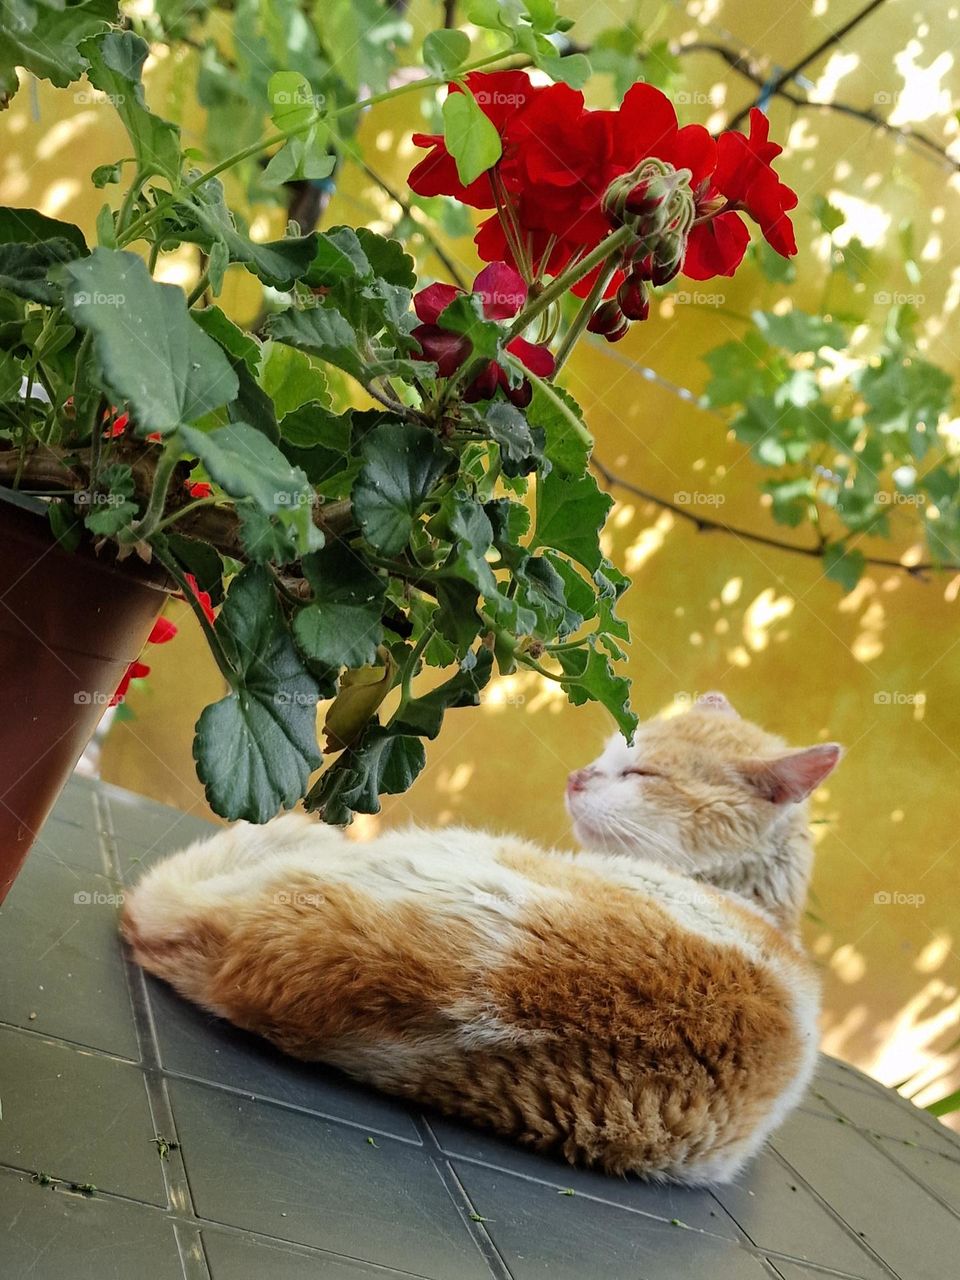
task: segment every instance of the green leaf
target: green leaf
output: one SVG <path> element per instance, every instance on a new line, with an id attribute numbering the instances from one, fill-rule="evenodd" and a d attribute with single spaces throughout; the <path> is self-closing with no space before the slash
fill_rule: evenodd
<path id="1" fill-rule="evenodd" d="M 496 359 L 500 352 L 502 333 L 499 324 L 485 318 L 481 299 L 477 294 L 463 294 L 459 295 L 444 308 L 437 322 L 443 330 L 467 337 L 471 344 L 473 358 Z"/>
<path id="2" fill-rule="evenodd" d="M 847 333 L 842 325 L 825 317 L 810 315 L 795 308 L 782 315 L 771 312 L 758 311 L 753 313 L 753 319 L 761 333 L 771 344 L 784 348 L 792 353 L 815 352 L 824 346 L 841 351 L 847 343 Z"/>
<path id="3" fill-rule="evenodd" d="M 485 115 L 471 92 L 467 90 L 461 92 L 450 92 L 444 102 L 442 110 L 444 140 L 448 151 L 455 161 L 459 179 L 463 185 L 468 185 L 499 161 L 502 151 L 500 135 L 490 119 Z"/>
<path id="4" fill-rule="evenodd" d="M 527 410 L 527 419 L 530 425 L 542 429 L 545 434 L 544 453 L 551 464 L 564 475 L 578 477 L 585 473 L 592 446 L 592 439 L 583 423 L 583 411 L 567 389 L 551 384 L 549 394 L 543 384 L 535 384 L 531 402 Z"/>
<path id="5" fill-rule="evenodd" d="M 333 307 L 319 306 L 304 310 L 289 310 L 269 318 L 265 326 L 267 333 L 275 340 L 314 354 L 322 360 L 339 367 L 363 384 L 376 377 L 396 374 L 405 378 L 428 376 L 432 365 L 407 360 L 377 359 L 366 360 L 359 352 L 357 334 L 351 324 Z"/>
<path id="6" fill-rule="evenodd" d="M 188 426 L 181 427 L 179 434 L 185 452 L 197 456 L 212 479 L 233 498 L 250 498 L 266 513 L 279 515 L 302 530 L 301 550 L 308 550 L 307 526 L 312 527 L 311 513 L 313 493 L 303 472 L 292 465 L 275 445 L 260 432 L 245 423 L 238 422 L 207 432 Z"/>
<path id="7" fill-rule="evenodd" d="M 705 389 L 704 400 L 709 407 L 723 407 L 746 402 L 749 397 L 763 395 L 772 392 L 778 381 L 774 368 L 775 357 L 767 344 L 756 330 L 749 330 L 742 340 L 723 344 L 708 352 L 703 358 L 713 374 Z"/>
<path id="8" fill-rule="evenodd" d="M 242 264 L 265 283 L 277 289 L 286 289 L 296 281 L 307 276 L 316 251 L 317 237 L 315 232 L 304 236 L 287 236 L 280 240 L 261 243 L 252 240 L 237 228 L 234 217 L 225 200 L 222 184 L 216 179 L 211 179 L 176 206 L 171 216 L 174 234 L 179 238 L 198 243 L 205 248 L 212 240 L 222 245 L 228 261 Z"/>
<path id="9" fill-rule="evenodd" d="M 353 509 L 365 538 L 384 555 L 397 555 L 406 547 L 423 504 L 439 480 L 455 463 L 453 456 L 443 449 L 432 432 L 425 428 L 408 424 L 388 423 L 371 432 L 363 446 L 363 464 L 353 492 Z"/>
<path id="10" fill-rule="evenodd" d="M 76 246 L 63 238 L 31 244 L 0 243 L 0 288 L 32 301 L 49 305 L 55 305 L 60 300 L 60 289 L 47 278 L 51 268 L 76 259 L 79 255 Z"/>
<path id="11" fill-rule="evenodd" d="M 353 228 L 342 226 L 317 235 L 313 257 L 306 280 L 313 288 L 330 288 L 346 280 L 367 280 L 373 278 L 373 269 L 362 247 L 357 233 Z"/>
<path id="12" fill-rule="evenodd" d="M 413 289 L 417 282 L 414 260 L 397 239 L 386 238 L 365 227 L 358 227 L 355 232 L 361 248 L 370 266 L 373 276 L 399 288 Z"/>
<path id="13" fill-rule="evenodd" d="M 123 160 L 115 163 L 108 163 L 96 166 L 91 173 L 91 181 L 96 188 L 102 189 L 109 185 L 117 184 L 122 180 Z"/>
<path id="14" fill-rule="evenodd" d="M 585 55 L 577 53 L 557 57 L 542 55 L 538 58 L 538 65 L 556 82 L 565 83 L 574 89 L 581 89 L 589 79 L 592 73 L 591 63 Z"/>
<path id="15" fill-rule="evenodd" d="M 603 704 L 613 716 L 624 735 L 631 741 L 639 719 L 629 706 L 630 682 L 624 677 L 616 674 L 609 659 L 590 646 L 560 653 L 558 657 L 566 676 L 574 682 L 565 686 L 568 698 L 577 707 L 590 699 Z"/>
<path id="16" fill-rule="evenodd" d="M 264 567 L 247 568 L 234 579 L 216 623 L 216 633 L 233 670 L 231 694 L 203 711 L 197 725 L 193 756 L 210 805 L 221 817 L 264 823 L 282 808 L 291 808 L 303 795 L 310 773 L 322 763 L 316 739 L 317 683 L 305 668 L 284 625 L 269 572 Z"/>
<path id="17" fill-rule="evenodd" d="M 16 67 L 21 67 L 61 88 L 80 78 L 88 63 L 79 48 L 84 40 L 119 20 L 117 0 L 82 0 L 74 4 L 58 3 L 46 4 L 38 1 L 33 4 L 20 4 L 14 21 L 5 16 L 0 32 L 0 90 L 11 96 L 17 87 Z"/>
<path id="18" fill-rule="evenodd" d="M 490 437 L 498 444 L 504 468 L 508 475 L 527 474 L 535 470 L 542 453 L 523 414 L 510 403 L 495 401 L 490 404 L 484 416 L 483 424 Z"/>
<path id="19" fill-rule="evenodd" d="M 344 753 L 333 767 L 322 776 L 307 796 L 306 805 L 308 809 L 321 811 L 325 822 L 341 825 L 351 822 L 354 812 L 373 814 L 380 812 L 379 795 L 384 794 L 398 794 L 408 790 L 427 762 L 423 745 L 418 737 L 394 734 L 379 725 L 370 725 L 358 747 Z"/>
<path id="20" fill-rule="evenodd" d="M 324 106 L 323 95 L 314 93 L 307 79 L 300 71 L 282 70 L 271 75 L 268 85 L 268 94 L 272 107 L 272 118 L 278 129 L 292 135 L 271 159 L 262 175 L 262 180 L 268 185 L 278 185 L 293 180 L 318 180 L 329 176 L 336 164 L 336 157 L 329 149 L 329 131 L 319 118 L 314 124 L 307 124 Z"/>
<path id="21" fill-rule="evenodd" d="M 373 663 L 382 637 L 381 615 L 386 586 L 385 579 L 373 571 L 359 555 L 341 544 L 335 544 L 304 559 L 304 572 L 313 589 L 313 602 L 297 611 L 294 620 L 294 633 L 301 648 L 307 656 L 328 666 L 357 668 Z"/>
<path id="22" fill-rule="evenodd" d="M 77 226 L 48 217 L 31 208 L 22 208 L 2 206 L 0 210 L 0 244 L 37 244 L 41 242 L 65 240 L 75 247 L 78 256 L 86 255 L 88 248 L 83 234 Z"/>
<path id="23" fill-rule="evenodd" d="M 130 524 L 137 517 L 139 509 L 137 503 L 132 501 L 135 490 L 135 484 L 130 466 L 119 464 L 104 468 L 100 476 L 97 490 L 89 494 L 90 510 L 85 516 L 84 523 L 89 530 L 99 536 L 114 536 Z"/>
<path id="24" fill-rule="evenodd" d="M 825 547 L 823 554 L 824 570 L 827 577 L 841 585 L 845 594 L 854 589 L 860 580 L 866 567 L 865 557 L 859 550 L 846 548 L 840 543 L 834 543 Z"/>
<path id="25" fill-rule="evenodd" d="M 224 569 L 223 562 L 219 554 L 210 544 L 193 538 L 172 532 L 163 536 L 167 546 L 181 567 L 195 577 L 200 589 L 210 594 L 213 607 L 219 606 L 223 599 L 223 579 Z"/>
<path id="26" fill-rule="evenodd" d="M 211 306 L 201 309 L 192 309 L 190 313 L 193 320 L 235 360 L 242 360 L 248 371 L 256 377 L 258 371 L 261 353 L 261 347 L 257 339 L 232 322 L 218 306 Z"/>
<path id="27" fill-rule="evenodd" d="M 845 214 L 822 195 L 818 193 L 813 202 L 813 215 L 823 231 L 830 235 L 846 222 Z"/>
<path id="28" fill-rule="evenodd" d="M 550 547 L 569 556 L 593 573 L 600 565 L 602 556 L 599 545 L 599 532 L 613 503 L 613 498 L 599 490 L 593 476 L 588 474 L 577 479 L 565 477 L 555 470 L 538 479 L 535 545 Z"/>
<path id="29" fill-rule="evenodd" d="M 489 649 L 481 648 L 476 652 L 474 664 L 468 669 L 461 668 L 453 677 L 428 693 L 409 702 L 390 727 L 396 732 L 420 736 L 432 740 L 439 734 L 445 712 L 451 709 L 479 705 L 481 692 L 489 682 L 493 668 L 493 656 Z"/>
<path id="30" fill-rule="evenodd" d="M 292 347 L 276 342 L 268 342 L 263 349 L 260 379 L 262 388 L 273 401 L 278 419 L 283 419 L 291 412 L 310 402 L 328 405 L 330 400 L 327 378 L 320 365 L 313 357 Z"/>
<path id="31" fill-rule="evenodd" d="M 349 450 L 351 438 L 352 413 L 336 414 L 320 404 L 312 402 L 300 406 L 284 416 L 280 425 L 282 438 L 299 449 L 323 448 L 342 458 Z"/>
<path id="32" fill-rule="evenodd" d="M 84 43 L 81 51 L 89 63 L 87 75 L 91 83 L 106 94 L 119 115 L 133 145 L 138 171 L 145 176 L 160 174 L 172 183 L 178 182 L 180 170 L 180 134 L 177 126 L 154 115 L 145 104 L 142 81 L 142 69 L 149 52 L 147 43 L 131 31 L 110 31 Z"/>
<path id="33" fill-rule="evenodd" d="M 180 424 L 193 422 L 236 397 L 239 381 L 222 350 L 190 317 L 182 289 L 153 281 L 143 260 L 132 253 L 98 248 L 88 258 L 65 266 L 64 307 L 77 326 L 93 333 L 95 350 L 104 384 L 116 400 L 130 403 L 140 433 L 170 433 Z"/>
<path id="34" fill-rule="evenodd" d="M 430 32 L 423 41 L 422 60 L 436 75 L 446 78 L 452 78 L 458 69 L 468 58 L 470 51 L 470 38 L 465 32 L 455 29 L 441 29 Z"/>

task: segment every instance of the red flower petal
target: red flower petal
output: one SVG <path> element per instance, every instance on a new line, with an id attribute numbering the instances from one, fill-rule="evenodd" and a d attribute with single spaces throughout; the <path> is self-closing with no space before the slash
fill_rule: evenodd
<path id="1" fill-rule="evenodd" d="M 426 324 L 415 327 L 410 334 L 421 346 L 422 354 L 417 358 L 436 363 L 438 377 L 450 377 L 470 355 L 472 347 L 468 338 L 445 330 L 434 324 Z"/>
<path id="2" fill-rule="evenodd" d="M 164 617 L 160 617 L 155 622 L 148 639 L 148 643 L 157 644 L 167 643 L 177 635 L 177 628 L 175 624 Z"/>
<path id="3" fill-rule="evenodd" d="M 748 229 L 737 213 L 727 212 L 692 228 L 682 269 L 683 274 L 692 279 L 705 280 L 718 275 L 732 276 L 742 260 L 750 237 Z"/>
<path id="4" fill-rule="evenodd" d="M 555 360 L 553 355 L 547 347 L 532 343 L 519 336 L 510 341 L 507 345 L 507 350 L 517 357 L 531 372 L 542 378 L 551 377 L 555 368 Z"/>
<path id="5" fill-rule="evenodd" d="M 713 181 L 717 189 L 730 203 L 741 206 L 760 227 L 765 238 L 773 248 L 784 256 L 792 256 L 797 250 L 793 227 L 786 213 L 797 205 L 797 195 L 780 180 L 769 164 L 783 149 L 768 141 L 768 123 L 764 114 L 754 108 L 750 114 L 750 133 L 748 137 L 736 131 L 729 131 L 721 135 L 717 143 L 717 164 Z"/>
<path id="6" fill-rule="evenodd" d="M 187 573 L 184 576 L 190 590 L 194 597 L 199 603 L 204 614 L 208 622 L 212 625 L 215 620 L 215 616 L 212 606 L 210 593 L 200 590 L 195 575 Z"/>
<path id="7" fill-rule="evenodd" d="M 419 319 L 426 324 L 435 325 L 444 309 L 463 291 L 454 285 L 442 283 L 435 283 L 418 292 L 413 298 L 414 308 Z"/>
<path id="8" fill-rule="evenodd" d="M 191 497 L 197 499 L 209 497 L 212 493 L 212 486 L 206 482 L 197 482 L 185 481 L 185 486 Z"/>
<path id="9" fill-rule="evenodd" d="M 472 292 L 481 295 L 484 315 L 488 320 L 495 320 L 512 318 L 522 309 L 527 297 L 527 286 L 520 274 L 503 261 L 491 263 L 478 274 L 473 283 Z"/>

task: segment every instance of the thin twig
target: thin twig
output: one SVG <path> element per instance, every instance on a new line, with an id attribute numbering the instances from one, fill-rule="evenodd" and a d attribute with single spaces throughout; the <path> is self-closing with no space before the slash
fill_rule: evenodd
<path id="1" fill-rule="evenodd" d="M 594 456 L 590 464 L 606 485 L 622 489 L 695 525 L 699 532 L 720 532 L 748 542 L 816 559 L 822 559 L 825 543 L 819 542 L 814 545 L 797 544 L 700 515 L 686 507 L 643 488 L 617 474 Z M 928 561 L 911 564 L 885 557 L 865 556 L 865 563 L 872 566 L 895 569 L 922 580 L 927 573 L 938 571 L 960 572 L 960 564 L 946 562 L 940 563 Z"/>
<path id="2" fill-rule="evenodd" d="M 732 69 L 758 87 L 774 94 L 797 108 L 833 112 L 858 119 L 894 136 L 905 143 L 913 143 L 931 153 L 946 167 L 960 172 L 960 161 L 951 156 L 948 151 L 929 136 L 914 129 L 909 125 L 895 126 L 876 111 L 840 101 L 817 101 L 782 88 L 772 90 L 769 86 L 769 75 L 764 74 L 758 61 L 745 53 L 739 53 L 723 44 L 697 40 L 675 46 L 673 52 L 678 56 L 700 53 L 710 53 L 719 57 Z"/>
<path id="3" fill-rule="evenodd" d="M 734 115 L 726 127 L 730 129 L 736 128 L 763 99 L 770 94 L 777 92 L 789 83 L 803 70 L 829 49 L 837 45 L 847 35 L 883 4 L 886 0 L 869 0 L 868 4 L 838 29 L 827 37 L 798 61 L 783 71 L 765 88 L 764 92 Z"/>

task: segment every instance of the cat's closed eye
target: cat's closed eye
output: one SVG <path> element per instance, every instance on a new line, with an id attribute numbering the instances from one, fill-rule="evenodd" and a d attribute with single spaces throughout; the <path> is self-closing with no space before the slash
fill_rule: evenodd
<path id="1" fill-rule="evenodd" d="M 621 776 L 629 776 L 631 775 L 644 777 L 659 778 L 664 777 L 660 772 L 645 766 L 631 766 L 621 770 Z"/>

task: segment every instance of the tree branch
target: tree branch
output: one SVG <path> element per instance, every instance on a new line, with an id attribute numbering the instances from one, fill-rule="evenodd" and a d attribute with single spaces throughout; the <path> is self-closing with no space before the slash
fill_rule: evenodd
<path id="1" fill-rule="evenodd" d="M 775 90 L 769 89 L 769 75 L 765 75 L 759 62 L 745 53 L 739 53 L 721 44 L 707 41 L 692 41 L 675 47 L 674 52 L 679 56 L 695 53 L 711 53 L 721 58 L 728 66 L 760 88 L 764 89 L 787 101 L 796 108 L 834 112 L 858 119 L 894 136 L 905 143 L 913 143 L 934 155 L 945 166 L 960 173 L 960 160 L 953 158 L 947 150 L 927 135 L 908 126 L 894 126 L 876 111 L 840 101 L 819 102 L 781 88 Z"/>
<path id="2" fill-rule="evenodd" d="M 764 89 L 764 93 L 760 95 L 734 115 L 726 127 L 730 129 L 736 128 L 749 114 L 752 108 L 758 106 L 765 96 L 779 91 L 792 80 L 804 69 L 829 49 L 840 43 L 842 39 L 883 4 L 886 0 L 869 0 L 869 3 L 842 26 L 828 36 L 818 45 L 794 64 L 782 72 Z"/>
<path id="3" fill-rule="evenodd" d="M 815 559 L 821 560 L 825 543 L 810 545 L 795 544 L 772 536 L 734 526 L 721 521 L 700 515 L 686 507 L 651 492 L 618 475 L 595 456 L 591 460 L 591 466 L 607 486 L 620 488 L 695 525 L 699 532 L 719 532 L 735 537 L 740 540 Z M 908 564 L 894 558 L 865 556 L 866 565 L 894 569 L 924 581 L 928 573 L 939 571 L 960 572 L 960 565 L 947 562 L 938 564 L 931 561 Z"/>

